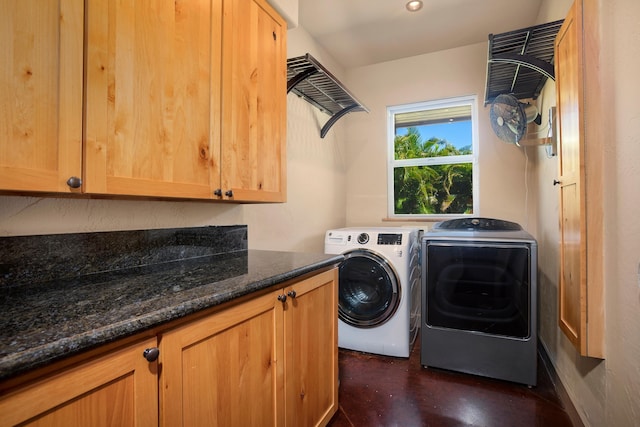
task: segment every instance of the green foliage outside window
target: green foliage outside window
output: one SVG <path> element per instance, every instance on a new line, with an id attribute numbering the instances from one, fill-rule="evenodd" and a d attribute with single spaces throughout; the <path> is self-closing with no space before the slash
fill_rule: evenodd
<path id="1" fill-rule="evenodd" d="M 472 163 L 460 163 L 394 167 L 394 210 L 396 214 L 473 214 L 472 171 Z M 472 154 L 471 147 L 457 148 L 445 140 L 434 138 L 423 141 L 417 128 L 409 127 L 405 135 L 396 135 L 394 143 L 395 159 L 400 160 L 467 155 Z"/>

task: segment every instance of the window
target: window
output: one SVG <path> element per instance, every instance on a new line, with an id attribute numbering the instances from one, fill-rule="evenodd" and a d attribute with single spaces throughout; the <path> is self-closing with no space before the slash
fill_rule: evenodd
<path id="1" fill-rule="evenodd" d="M 478 213 L 477 176 L 477 98 L 473 96 L 388 107 L 388 140 L 389 156 L 388 179 L 388 217 L 398 218 L 407 217 L 463 216 Z"/>

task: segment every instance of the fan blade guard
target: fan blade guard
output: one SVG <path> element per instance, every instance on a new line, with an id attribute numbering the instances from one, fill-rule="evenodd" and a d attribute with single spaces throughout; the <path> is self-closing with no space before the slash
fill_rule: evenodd
<path id="1" fill-rule="evenodd" d="M 527 117 L 525 109 L 526 104 L 520 103 L 515 96 L 508 94 L 501 94 L 496 97 L 492 103 L 490 109 L 490 116 L 492 128 L 497 136 L 502 140 L 509 143 L 517 144 L 524 135 L 526 131 L 527 123 Z"/>

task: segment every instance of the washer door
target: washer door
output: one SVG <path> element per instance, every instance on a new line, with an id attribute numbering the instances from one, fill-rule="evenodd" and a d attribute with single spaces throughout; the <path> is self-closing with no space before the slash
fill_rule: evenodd
<path id="1" fill-rule="evenodd" d="M 362 249 L 344 253 L 345 259 L 340 265 L 339 294 L 339 319 L 352 326 L 364 328 L 377 326 L 385 322 L 395 313 L 400 301 L 400 290 L 397 276 L 392 267 L 386 259 L 376 253 Z"/>

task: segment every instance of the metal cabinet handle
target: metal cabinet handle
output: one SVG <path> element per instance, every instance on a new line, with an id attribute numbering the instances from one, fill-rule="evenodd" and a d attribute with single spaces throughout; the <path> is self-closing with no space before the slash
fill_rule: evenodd
<path id="1" fill-rule="evenodd" d="M 295 290 L 290 290 L 287 294 L 287 296 L 291 297 L 292 299 L 297 297 L 295 296 L 297 295 Z"/>
<path id="2" fill-rule="evenodd" d="M 225 195 L 229 197 L 233 197 L 233 191 L 231 190 L 227 190 L 225 193 Z"/>
<path id="3" fill-rule="evenodd" d="M 160 351 L 157 347 L 151 347 L 153 348 L 148 348 L 143 351 L 143 356 L 147 361 L 152 362 L 156 361 L 158 359 Z"/>
<path id="4" fill-rule="evenodd" d="M 282 303 L 286 302 L 287 298 L 287 296 L 283 294 L 279 294 L 281 295 L 278 295 L 277 299 L 279 300 L 277 301 L 284 302 Z"/>
<path id="5" fill-rule="evenodd" d="M 553 185 L 555 186 L 561 184 L 561 181 L 557 180 L 554 179 L 553 181 Z"/>
<path id="6" fill-rule="evenodd" d="M 78 177 L 74 176 L 73 176 L 69 178 L 66 183 L 70 188 L 75 189 L 80 188 L 82 184 L 82 179 Z"/>
<path id="7" fill-rule="evenodd" d="M 222 197 L 222 190 L 220 188 L 216 189 L 213 193 L 214 195 L 218 197 Z"/>

